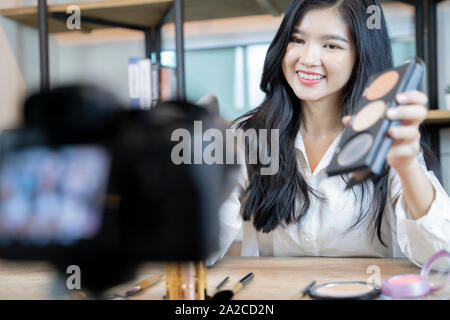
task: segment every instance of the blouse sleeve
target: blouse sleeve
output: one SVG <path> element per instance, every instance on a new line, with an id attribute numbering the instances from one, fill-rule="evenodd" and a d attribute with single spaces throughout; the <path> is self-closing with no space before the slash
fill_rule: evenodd
<path id="1" fill-rule="evenodd" d="M 234 240 L 237 236 L 242 226 L 242 217 L 240 213 L 241 209 L 241 201 L 240 196 L 245 187 L 247 175 L 246 167 L 243 163 L 240 167 L 240 172 L 238 180 L 230 195 L 222 205 L 219 210 L 219 223 L 220 227 L 219 232 L 219 250 L 210 255 L 206 260 L 207 267 L 214 264 L 225 255 Z"/>
<path id="2" fill-rule="evenodd" d="M 207 266 L 211 266 L 224 257 L 229 248 L 238 235 L 243 223 L 243 220 L 241 212 L 242 205 L 244 200 L 241 197 L 248 185 L 248 177 L 247 168 L 245 162 L 245 147 L 242 143 L 242 132 L 237 131 L 239 126 L 239 123 L 234 123 L 231 128 L 234 134 L 238 136 L 238 143 L 234 145 L 238 164 L 240 164 L 238 178 L 236 183 L 231 193 L 219 209 L 219 249 L 208 257 L 205 262 Z M 244 121 L 242 118 L 240 121 Z"/>
<path id="3" fill-rule="evenodd" d="M 404 255 L 417 265 L 423 266 L 432 254 L 443 249 L 450 251 L 450 199 L 433 172 L 427 170 L 422 152 L 420 152 L 418 158 L 421 166 L 434 187 L 435 193 L 435 197 L 426 215 L 416 220 L 412 219 L 409 211 L 404 202 L 401 181 L 399 175 L 391 168 L 390 173 L 391 183 L 390 192 L 396 219 L 397 241 L 400 249 Z"/>

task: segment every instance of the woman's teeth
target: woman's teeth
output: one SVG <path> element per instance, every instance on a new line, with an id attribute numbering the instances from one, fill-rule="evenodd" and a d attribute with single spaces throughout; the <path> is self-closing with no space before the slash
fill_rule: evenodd
<path id="1" fill-rule="evenodd" d="M 305 79 L 310 80 L 317 80 L 325 78 L 325 76 L 318 75 L 314 75 L 306 74 L 301 72 L 297 72 L 297 75 Z"/>

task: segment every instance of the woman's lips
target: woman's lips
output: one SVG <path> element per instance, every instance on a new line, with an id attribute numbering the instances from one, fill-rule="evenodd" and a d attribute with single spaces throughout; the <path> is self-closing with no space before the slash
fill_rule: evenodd
<path id="1" fill-rule="evenodd" d="M 307 79 L 303 77 L 305 76 L 312 77 L 316 78 L 319 77 L 314 75 L 314 76 L 308 74 L 300 73 L 302 72 L 298 72 L 296 73 L 299 80 L 301 82 L 308 85 L 312 85 L 320 83 L 321 81 L 325 79 L 325 76 L 320 77 L 322 78 L 316 79 Z"/>
<path id="2" fill-rule="evenodd" d="M 325 79 L 311 80 L 304 79 L 300 77 L 299 76 L 299 80 L 303 83 L 309 85 L 317 84 L 321 82 L 321 81 Z"/>

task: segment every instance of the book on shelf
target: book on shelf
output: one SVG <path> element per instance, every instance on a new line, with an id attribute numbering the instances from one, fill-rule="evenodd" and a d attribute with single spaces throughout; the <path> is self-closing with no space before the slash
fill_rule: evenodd
<path id="1" fill-rule="evenodd" d="M 164 101 L 175 100 L 177 96 L 177 83 L 176 70 L 175 68 L 165 67 L 161 67 L 161 71 L 160 73 L 161 77 L 160 82 L 161 101 Z"/>
<path id="2" fill-rule="evenodd" d="M 129 57 L 128 74 L 129 93 L 131 108 L 136 109 L 150 109 L 154 103 L 154 98 L 158 98 L 153 85 L 155 82 L 153 78 L 155 68 L 152 64 L 150 59 L 143 58 Z"/>
<path id="3" fill-rule="evenodd" d="M 158 64 L 152 64 L 150 59 L 133 57 L 129 58 L 128 73 L 129 93 L 131 108 L 138 109 L 148 109 L 155 105 L 160 101 L 164 101 L 175 100 L 177 95 L 176 88 L 177 88 L 176 77 L 176 69 L 168 67 L 162 67 Z M 160 86 L 156 85 L 158 82 Z"/>
<path id="4" fill-rule="evenodd" d="M 152 90 L 152 65 L 150 59 L 139 59 L 139 80 L 140 94 L 139 99 L 140 103 L 139 105 L 141 109 L 147 109 L 151 108 L 152 104 L 152 95 L 153 91 Z"/>
<path id="5" fill-rule="evenodd" d="M 139 58 L 137 58 L 131 57 L 133 58 L 129 58 L 128 71 L 128 79 L 129 93 L 131 108 L 140 108 L 140 84 L 139 73 L 140 75 L 139 68 Z"/>
<path id="6" fill-rule="evenodd" d="M 151 74 L 151 76 L 152 84 L 156 84 L 160 83 L 159 74 L 160 68 L 160 64 L 158 63 L 152 65 Z M 157 104 L 159 102 L 160 98 L 160 93 L 159 86 L 157 85 L 152 85 L 151 87 L 152 93 L 151 91 L 152 100 L 152 104 L 153 106 Z"/>

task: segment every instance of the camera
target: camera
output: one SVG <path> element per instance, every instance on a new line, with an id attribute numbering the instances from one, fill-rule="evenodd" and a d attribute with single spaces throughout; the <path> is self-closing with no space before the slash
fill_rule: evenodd
<path id="1" fill-rule="evenodd" d="M 139 263 L 146 261 L 200 261 L 218 248 L 218 209 L 233 185 L 236 166 L 228 164 L 175 164 L 171 157 L 176 141 L 172 141 L 173 131 L 181 129 L 194 135 L 194 121 L 201 121 L 203 128 L 225 129 L 225 125 L 215 116 L 202 107 L 185 102 L 175 101 L 161 103 L 149 110 L 125 110 L 110 93 L 99 88 L 83 86 L 66 86 L 30 96 L 25 102 L 23 112 L 23 123 L 19 128 L 2 131 L 0 150 L 0 258 L 22 260 L 48 260 L 63 274 L 68 265 L 78 265 L 82 271 L 82 286 L 98 292 L 110 286 L 132 279 Z M 192 145 L 192 151 L 206 146 L 204 142 L 199 146 Z"/>

